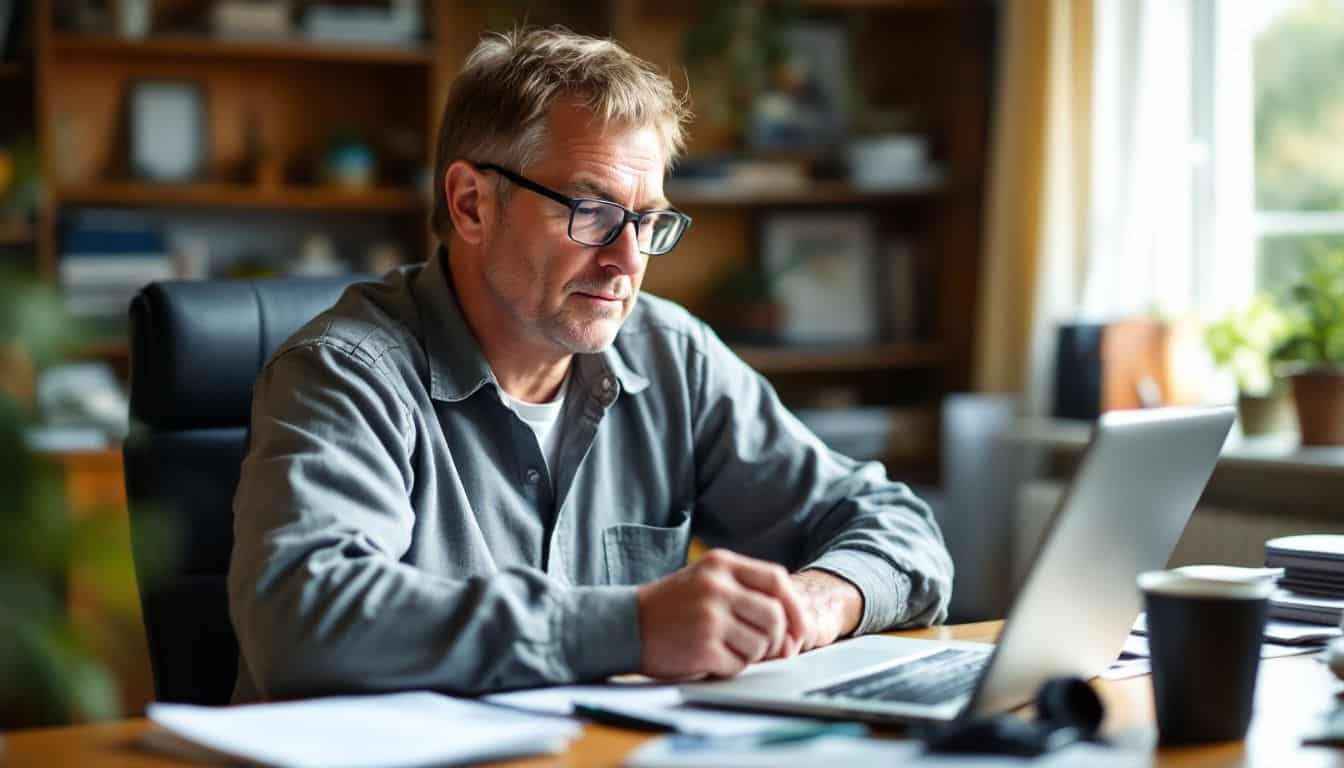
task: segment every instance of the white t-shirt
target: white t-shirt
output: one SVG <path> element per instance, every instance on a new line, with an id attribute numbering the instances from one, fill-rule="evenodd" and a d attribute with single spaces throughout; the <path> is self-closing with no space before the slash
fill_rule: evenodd
<path id="1" fill-rule="evenodd" d="M 557 428 L 569 379 L 569 372 L 558 389 L 555 399 L 545 403 L 529 403 L 515 399 L 501 389 L 498 390 L 504 404 L 512 410 L 534 432 L 548 470 L 552 472 L 557 462 L 561 430 Z"/>

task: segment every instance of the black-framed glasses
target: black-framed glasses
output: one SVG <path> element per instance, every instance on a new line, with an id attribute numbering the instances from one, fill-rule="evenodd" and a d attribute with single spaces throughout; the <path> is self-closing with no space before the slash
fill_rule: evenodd
<path id="1" fill-rule="evenodd" d="M 639 251 L 651 256 L 666 254 L 674 247 L 691 223 L 691 218 L 680 211 L 668 209 L 637 212 L 611 201 L 592 198 L 573 198 L 539 184 L 498 165 L 486 163 L 477 165 L 478 170 L 495 172 L 517 185 L 564 205 L 570 209 L 568 235 L 573 242 L 592 247 L 603 247 L 617 240 L 627 223 L 634 222 Z"/>

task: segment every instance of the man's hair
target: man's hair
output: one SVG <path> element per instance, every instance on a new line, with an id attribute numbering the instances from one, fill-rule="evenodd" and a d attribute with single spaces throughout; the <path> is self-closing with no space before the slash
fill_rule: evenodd
<path id="1" fill-rule="evenodd" d="M 630 53 L 613 41 L 576 34 L 562 27 L 520 29 L 487 35 L 468 56 L 458 77 L 452 82 L 441 119 L 435 160 L 432 228 L 442 243 L 448 240 L 453 229 L 443 186 L 445 171 L 455 159 L 494 163 L 520 172 L 537 160 L 544 145 L 545 119 L 550 109 L 561 97 L 573 98 L 600 123 L 639 127 L 652 126 L 658 131 L 669 168 L 684 147 L 683 128 L 691 116 L 684 97 L 677 95 L 671 82 L 647 62 Z M 500 179 L 501 198 L 505 190 Z"/>

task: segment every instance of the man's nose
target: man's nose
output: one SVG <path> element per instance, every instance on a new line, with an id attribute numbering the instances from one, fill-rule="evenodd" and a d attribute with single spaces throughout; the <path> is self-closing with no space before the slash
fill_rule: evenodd
<path id="1" fill-rule="evenodd" d="M 621 274 L 634 274 L 643 268 L 645 257 L 639 250 L 638 239 L 634 222 L 627 222 L 622 228 L 620 235 L 611 243 L 599 249 L 599 264 L 604 267 L 611 266 L 617 269 Z"/>

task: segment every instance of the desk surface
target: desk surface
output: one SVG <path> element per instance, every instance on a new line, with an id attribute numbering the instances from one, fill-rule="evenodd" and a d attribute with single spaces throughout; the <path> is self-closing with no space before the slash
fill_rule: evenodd
<path id="1" fill-rule="evenodd" d="M 1344 750 L 1298 746 L 1298 734 L 1311 716 L 1332 706 L 1341 687 L 1325 667 L 1309 655 L 1266 660 L 1260 670 L 1254 718 L 1247 741 L 1210 746 L 1163 750 L 1155 754 L 1154 766 L 1198 766 L 1202 768 L 1237 766 L 1264 768 L 1335 766 L 1344 767 Z M 116 766 L 120 768 L 160 768 L 185 764 L 141 750 L 137 741 L 149 724 L 144 718 L 102 724 L 21 731 L 5 733 L 6 747 L 0 766 Z M 1145 677 L 1111 682 L 1100 681 L 1096 684 L 1107 707 L 1106 734 L 1120 736 L 1127 743 L 1152 744 L 1155 739 L 1150 681 Z M 507 766 L 614 766 L 649 735 L 590 724 L 566 754 L 509 762 Z M 897 634 L 992 642 L 1001 622 L 986 622 Z"/>

